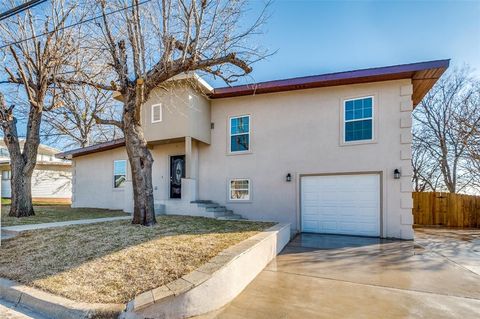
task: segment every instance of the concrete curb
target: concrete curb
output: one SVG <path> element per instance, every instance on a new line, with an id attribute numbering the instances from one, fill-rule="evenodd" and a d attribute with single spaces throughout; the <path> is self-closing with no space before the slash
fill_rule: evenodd
<path id="1" fill-rule="evenodd" d="M 211 312 L 224 306 L 235 298 L 265 267 L 285 246 L 290 240 L 290 224 L 278 224 L 225 250 L 204 265 L 192 272 L 168 284 L 143 293 L 137 296 L 127 304 L 126 311 L 119 317 L 125 319 L 156 318 L 186 318 Z"/>
<path id="2" fill-rule="evenodd" d="M 56 319 L 61 319 L 70 318 L 74 319 L 99 318 L 117 318 L 125 308 L 125 304 L 93 304 L 77 302 L 61 297 L 33 288 L 25 286 L 11 280 L 0 278 L 0 298 L 15 304 L 35 311 L 49 318 Z"/>

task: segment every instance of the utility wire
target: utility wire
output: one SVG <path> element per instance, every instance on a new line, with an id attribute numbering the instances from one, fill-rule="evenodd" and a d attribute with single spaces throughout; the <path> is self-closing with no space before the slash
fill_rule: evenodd
<path id="1" fill-rule="evenodd" d="M 39 37 L 44 36 L 50 34 L 55 31 L 48 31 L 28 38 L 12 42 L 11 43 L 0 46 L 0 50 L 9 47 L 9 46 L 18 44 L 27 41 L 35 39 Z M 58 28 L 57 31 L 59 31 L 71 28 L 82 24 L 91 22 L 103 17 L 103 13 L 102 15 L 98 15 L 94 17 L 71 24 L 64 27 Z M 142 1 L 137 4 L 133 4 L 129 6 L 119 9 L 115 10 L 105 13 L 105 17 L 120 12 L 124 11 L 133 7 L 142 5 L 152 1 L 153 0 L 145 0 L 143 1 Z M 46 1 L 48 0 L 44 0 L 42 1 Z"/>
<path id="2" fill-rule="evenodd" d="M 32 8 L 38 5 L 47 1 L 49 0 L 33 0 L 23 4 L 6 11 L 0 14 L 0 21 L 1 21 L 15 15 Z"/>

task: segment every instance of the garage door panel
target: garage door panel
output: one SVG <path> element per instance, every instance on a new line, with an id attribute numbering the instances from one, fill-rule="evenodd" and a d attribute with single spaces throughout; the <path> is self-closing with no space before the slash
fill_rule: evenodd
<path id="1" fill-rule="evenodd" d="M 302 177 L 301 184 L 302 191 L 301 198 L 302 226 L 302 231 L 309 232 L 329 233 L 374 236 L 379 236 L 380 232 L 380 183 L 378 174 L 365 174 L 363 175 L 342 175 L 320 176 L 310 176 Z"/>
<path id="2" fill-rule="evenodd" d="M 333 221 L 334 222 L 328 222 L 325 221 L 321 222 L 321 231 L 324 232 L 334 232 L 336 231 L 338 227 L 337 226 L 337 222 Z"/>
<path id="3" fill-rule="evenodd" d="M 307 220 L 305 221 L 304 222 L 304 227 L 303 227 L 305 232 L 317 232 L 315 231 L 320 228 L 319 227 L 318 221 L 314 220 Z"/>

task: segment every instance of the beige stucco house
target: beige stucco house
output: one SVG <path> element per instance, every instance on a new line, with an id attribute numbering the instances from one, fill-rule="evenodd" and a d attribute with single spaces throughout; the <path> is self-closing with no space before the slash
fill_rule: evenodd
<path id="1" fill-rule="evenodd" d="M 41 200 L 62 202 L 69 203 L 72 195 L 72 175 L 71 168 L 72 164 L 70 160 L 60 159 L 54 156 L 60 151 L 59 150 L 42 144 L 38 146 L 37 162 L 32 177 L 32 197 L 36 200 Z M 10 157 L 9 153 L 4 141 L 0 139 L 0 160 L 1 182 L 1 198 L 11 198 L 11 180 Z M 20 140 L 20 145 L 23 149 L 24 140 Z"/>
<path id="2" fill-rule="evenodd" d="M 170 90 L 158 89 L 144 105 L 142 117 L 146 137 L 155 161 L 153 171 L 155 206 L 158 213 L 230 217 L 239 215 L 252 220 L 271 220 L 290 223 L 294 231 L 360 235 L 412 239 L 411 141 L 412 111 L 449 65 L 449 60 L 442 60 L 337 73 L 214 89 L 196 75 L 172 78 Z M 73 163 L 73 206 L 118 209 L 131 213 L 133 206 L 130 172 L 123 139 L 59 154 L 59 158 L 71 159 Z"/>

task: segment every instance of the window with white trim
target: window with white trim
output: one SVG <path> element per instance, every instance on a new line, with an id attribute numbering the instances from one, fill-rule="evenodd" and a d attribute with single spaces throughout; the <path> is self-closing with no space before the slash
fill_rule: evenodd
<path id="1" fill-rule="evenodd" d="M 162 120 L 162 104 L 155 104 L 151 106 L 151 122 L 154 123 L 161 122 Z"/>
<path id="2" fill-rule="evenodd" d="M 245 116 L 230 117 L 230 152 L 233 153 L 241 152 L 245 152 L 250 150 L 250 115 L 243 115 Z"/>
<path id="3" fill-rule="evenodd" d="M 125 160 L 115 160 L 114 163 L 114 188 L 123 188 L 125 185 L 126 179 L 127 165 L 127 161 Z"/>
<path id="4" fill-rule="evenodd" d="M 373 103 L 373 97 L 365 97 L 356 99 L 346 100 L 344 103 L 344 142 L 364 141 L 373 140 L 373 112 L 374 108 Z"/>
<path id="5" fill-rule="evenodd" d="M 231 179 L 229 182 L 229 199 L 233 201 L 246 201 L 250 200 L 250 180 L 248 179 Z"/>

